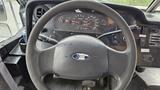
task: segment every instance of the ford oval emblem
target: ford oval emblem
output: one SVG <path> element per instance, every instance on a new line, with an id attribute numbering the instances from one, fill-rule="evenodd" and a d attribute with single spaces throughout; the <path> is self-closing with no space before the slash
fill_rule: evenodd
<path id="1" fill-rule="evenodd" d="M 72 59 L 79 61 L 82 61 L 89 60 L 89 55 L 82 53 L 75 53 L 72 55 Z"/>

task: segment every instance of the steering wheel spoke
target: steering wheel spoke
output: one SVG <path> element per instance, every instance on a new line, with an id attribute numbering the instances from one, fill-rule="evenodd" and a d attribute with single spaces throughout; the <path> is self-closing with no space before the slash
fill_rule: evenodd
<path id="1" fill-rule="evenodd" d="M 40 51 L 39 52 L 39 57 L 38 55 L 39 62 L 39 66 L 41 75 L 44 76 L 50 73 L 54 73 L 53 69 L 54 55 L 55 48 L 53 45 L 53 47 Z"/>
<path id="2" fill-rule="evenodd" d="M 32 82 L 37 82 L 37 84 L 36 85 L 40 87 L 41 87 L 42 90 L 48 90 L 48 89 L 45 85 L 43 79 L 45 76 L 46 75 L 50 73 L 53 73 L 53 69 L 52 67 L 54 59 L 53 60 L 55 47 L 51 47 L 47 49 L 43 50 L 41 50 L 41 51 L 34 47 L 30 47 L 31 46 L 29 45 L 28 45 L 32 50 L 32 52 L 27 52 L 28 58 L 27 56 L 27 60 L 32 59 L 31 61 L 27 61 L 28 64 L 27 65 L 28 69 L 30 69 L 29 73 L 31 74 L 29 75 L 35 76 L 30 78 L 34 81 Z M 32 79 L 33 78 L 35 79 Z"/>
<path id="3" fill-rule="evenodd" d="M 125 51 L 117 51 L 111 48 L 108 48 L 108 52 L 109 72 L 110 75 L 113 76 L 117 83 L 113 90 L 117 90 L 121 88 L 122 87 L 120 87 L 122 83 L 124 84 L 125 82 L 125 85 L 128 85 L 128 80 L 129 82 L 131 78 L 127 78 L 128 76 L 132 76 L 132 75 L 134 71 L 134 69 L 129 67 L 134 67 L 134 64 L 132 64 L 136 61 L 134 61 L 136 58 L 131 51 L 132 50 L 128 47 Z"/>
<path id="4" fill-rule="evenodd" d="M 124 72 L 128 67 L 129 58 L 128 54 L 130 54 L 126 51 L 124 51 L 122 52 L 110 49 L 109 50 L 108 54 L 110 55 L 108 55 L 109 61 L 109 73 L 114 74 L 118 74 L 116 75 L 122 76 L 122 75 Z"/>

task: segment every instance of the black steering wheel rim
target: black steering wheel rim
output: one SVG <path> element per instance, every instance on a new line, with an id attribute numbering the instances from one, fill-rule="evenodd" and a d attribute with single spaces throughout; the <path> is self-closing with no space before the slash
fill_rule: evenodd
<path id="1" fill-rule="evenodd" d="M 115 11 L 109 7 L 100 3 L 91 1 L 80 0 L 78 1 L 68 1 L 60 4 L 56 6 L 51 9 L 40 18 L 34 27 L 31 33 L 28 41 L 26 57 L 26 61 L 28 70 L 32 80 L 36 87 L 40 90 L 48 90 L 48 89 L 42 80 L 41 75 L 40 77 L 41 73 L 40 70 L 44 68 L 40 67 L 36 67 L 41 63 L 36 59 L 40 59 L 38 58 L 41 54 L 42 55 L 41 58 L 45 59 L 42 57 L 44 53 L 38 53 L 41 52 L 37 49 L 36 45 L 36 41 L 40 32 L 48 21 L 56 14 L 61 12 L 75 8 L 83 8 L 92 9 L 102 13 L 114 19 L 117 23 L 122 30 L 122 31 L 126 38 L 127 44 L 127 48 L 126 50 L 122 52 L 116 51 L 108 47 L 106 48 L 110 50 L 109 54 L 110 56 L 109 58 L 114 60 L 112 61 L 110 61 L 111 65 L 110 66 L 111 68 L 108 72 L 116 77 L 117 75 L 118 85 L 113 89 L 116 90 L 121 90 L 125 88 L 128 84 L 130 81 L 133 74 L 135 68 L 137 55 L 136 51 L 136 47 L 135 40 L 131 31 L 124 19 Z M 112 63 L 117 65 L 116 60 L 117 59 L 115 55 L 120 56 L 118 55 L 120 54 L 125 54 L 122 58 L 126 56 L 128 56 L 127 59 L 128 60 L 125 64 L 121 64 L 123 65 L 127 64 L 125 68 L 124 73 L 120 72 L 118 72 L 118 69 L 113 66 L 112 65 Z M 54 51 L 55 47 L 51 47 L 50 49 L 53 49 L 48 51 L 50 53 L 54 53 Z M 51 56 L 52 56 L 52 54 L 48 54 Z M 119 53 L 119 54 L 115 54 L 115 53 Z M 42 63 L 45 64 L 45 62 Z M 118 74 L 116 73 L 117 71 L 118 73 Z M 115 69 L 115 73 L 114 71 Z M 114 55 L 111 55 L 112 54 Z M 34 60 L 35 59 L 35 62 Z"/>

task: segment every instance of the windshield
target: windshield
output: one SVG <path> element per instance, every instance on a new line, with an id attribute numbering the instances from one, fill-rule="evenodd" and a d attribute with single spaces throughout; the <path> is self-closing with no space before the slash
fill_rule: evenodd
<path id="1" fill-rule="evenodd" d="M 147 7 L 151 4 L 153 0 L 96 0 L 104 3 L 110 3 L 115 4 L 124 5 L 136 7 L 142 9 L 147 9 Z"/>

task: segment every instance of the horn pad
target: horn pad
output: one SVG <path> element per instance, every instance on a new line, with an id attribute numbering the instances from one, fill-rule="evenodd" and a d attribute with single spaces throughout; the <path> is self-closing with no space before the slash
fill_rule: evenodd
<path id="1" fill-rule="evenodd" d="M 55 74 L 61 78 L 77 80 L 96 79 L 102 77 L 102 76 L 107 74 L 108 70 L 108 63 L 107 50 L 105 44 L 96 38 L 90 36 L 82 35 L 75 35 L 77 36 L 73 36 L 66 38 L 58 43 L 55 50 L 54 59 L 54 63 L 53 67 Z"/>

